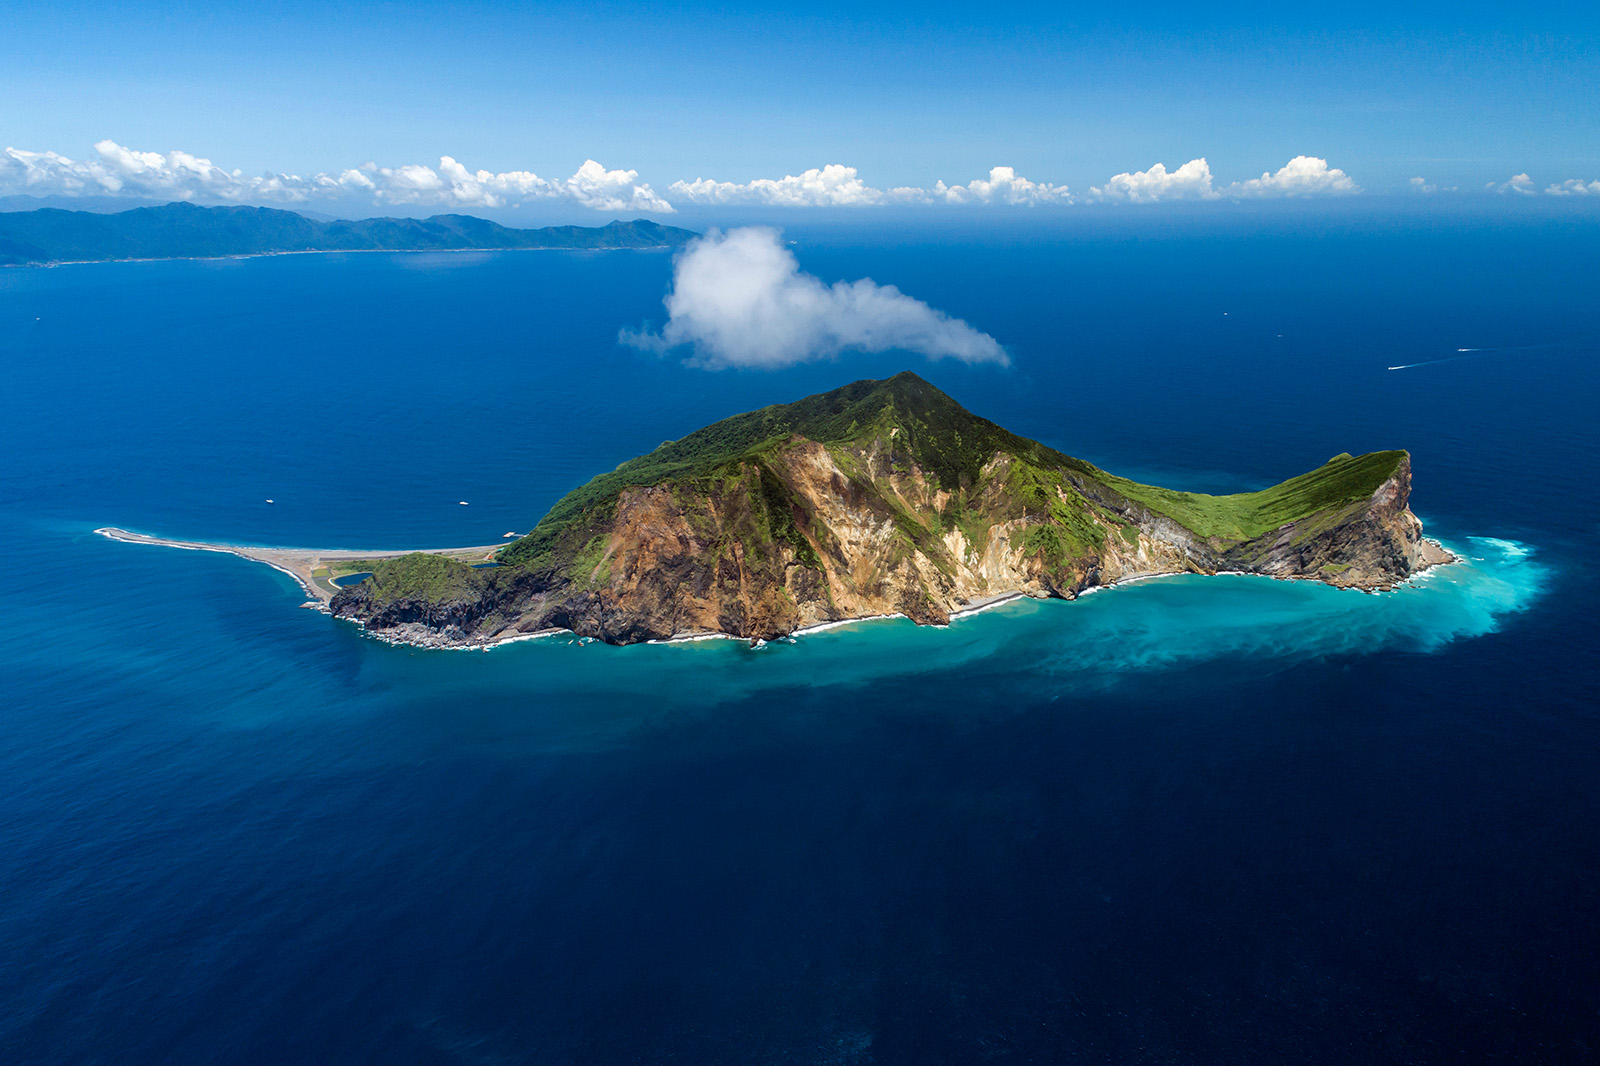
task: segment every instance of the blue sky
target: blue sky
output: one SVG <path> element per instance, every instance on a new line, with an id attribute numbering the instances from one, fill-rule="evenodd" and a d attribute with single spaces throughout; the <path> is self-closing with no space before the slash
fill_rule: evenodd
<path id="1" fill-rule="evenodd" d="M 10 5 L 0 39 L 0 144 L 24 153 L 0 171 L 0 193 L 106 193 L 105 181 L 72 191 L 70 170 L 32 156 L 54 152 L 77 165 L 109 158 L 104 144 L 138 153 L 184 153 L 246 175 L 337 176 L 370 161 L 385 171 L 455 159 L 469 172 L 524 173 L 563 183 L 589 159 L 637 186 L 681 211 L 785 196 L 782 190 L 732 188 L 833 165 L 853 168 L 865 201 L 950 200 L 939 188 L 990 180 L 999 165 L 1031 185 L 987 184 L 957 199 L 1063 203 L 1181 193 L 1225 202 L 1278 189 L 1244 185 L 1304 155 L 1348 176 L 1282 185 L 1282 192 L 1365 196 L 1492 195 L 1490 183 L 1505 185 L 1507 198 L 1566 187 L 1571 201 L 1600 202 L 1600 123 L 1600 6 L 1519 7 L 1482 14 L 1450 6 L 1304 5 L 775 5 L 467 4 L 239 4 L 95 5 Z M 303 195 L 331 210 L 397 195 L 349 182 L 329 193 L 199 185 L 191 198 L 263 202 Z M 546 209 L 622 201 L 527 186 L 466 182 L 479 207 Z M 1205 159 L 1207 183 L 1107 182 Z M 698 178 L 728 186 L 685 191 Z M 134 180 L 115 195 L 149 193 Z M 594 179 L 614 193 L 622 178 Z"/>

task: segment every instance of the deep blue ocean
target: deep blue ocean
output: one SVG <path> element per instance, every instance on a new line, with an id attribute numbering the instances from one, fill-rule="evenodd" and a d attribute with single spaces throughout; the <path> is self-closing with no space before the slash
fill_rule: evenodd
<path id="1" fill-rule="evenodd" d="M 999 232 L 817 226 L 788 233 L 806 271 L 889 283 L 994 335 L 1013 356 L 1010 369 L 859 353 L 780 372 L 709 372 L 617 344 L 618 329 L 662 322 L 668 253 L 365 254 L 91 265 L 0 271 L 0 1062 L 24 1064 L 1279 1063 L 1594 1062 L 1600 1055 L 1600 580 L 1600 225 L 1591 222 L 1257 218 Z M 1067 602 L 1013 603 L 936 630 L 877 620 L 755 650 L 733 641 L 619 648 L 549 638 L 472 654 L 391 647 L 312 610 L 287 576 L 229 556 L 118 544 L 91 533 L 104 524 L 188 540 L 365 548 L 482 544 L 530 527 L 560 495 L 598 471 L 725 415 L 909 367 L 980 414 L 1121 474 L 1207 492 L 1260 488 L 1349 450 L 1411 449 L 1417 514 L 1469 560 L 1386 596 L 1248 578 L 1155 580 Z"/>

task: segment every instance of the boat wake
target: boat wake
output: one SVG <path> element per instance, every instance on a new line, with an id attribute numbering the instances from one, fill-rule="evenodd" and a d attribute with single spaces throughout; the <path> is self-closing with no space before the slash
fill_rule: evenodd
<path id="1" fill-rule="evenodd" d="M 1456 349 L 1456 355 L 1404 364 L 1388 366 L 1387 370 L 1394 371 L 1459 361 L 1496 353 L 1537 350 L 1556 346 L 1549 344 L 1534 344 L 1530 345 L 1483 347 L 1464 347 Z"/>

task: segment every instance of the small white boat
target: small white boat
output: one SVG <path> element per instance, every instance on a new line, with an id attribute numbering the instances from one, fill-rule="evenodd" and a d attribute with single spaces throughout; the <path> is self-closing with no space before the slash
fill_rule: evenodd
<path id="1" fill-rule="evenodd" d="M 272 499 L 266 499 L 265 502 L 266 504 L 270 505 L 274 504 L 274 500 Z"/>
<path id="2" fill-rule="evenodd" d="M 468 501 L 458 501 L 459 505 L 464 506 L 470 505 L 468 503 Z"/>

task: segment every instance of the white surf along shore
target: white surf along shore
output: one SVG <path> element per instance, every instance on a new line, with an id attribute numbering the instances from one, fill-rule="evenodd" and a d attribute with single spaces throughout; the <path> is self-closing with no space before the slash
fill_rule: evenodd
<path id="1" fill-rule="evenodd" d="M 100 527 L 93 532 L 119 542 L 228 554 L 266 565 L 293 578 L 309 598 L 303 607 L 329 613 L 329 603 L 338 589 L 332 584 L 332 570 L 356 560 L 394 558 L 420 551 L 470 563 L 490 561 L 504 543 L 471 547 L 392 550 L 312 549 L 236 545 L 162 538 L 113 527 Z M 515 633 L 473 645 L 424 645 L 363 630 L 368 635 L 385 643 L 451 651 L 481 651 L 522 641 L 567 637 L 570 643 L 596 643 L 595 638 L 582 637 L 564 628 L 550 628 L 528 633 Z M 1026 591 L 1014 590 L 975 600 L 950 616 L 952 622 L 1031 596 Z M 793 630 L 786 641 L 864 622 L 906 617 L 898 612 L 837 619 Z M 1194 572 L 1171 570 L 1124 575 L 1112 582 L 1084 589 L 1076 599 L 1157 578 L 1188 576 Z M 768 642 L 720 632 L 687 632 L 648 644 L 684 644 L 710 640 L 736 640 L 759 648 Z M 1449 560 L 1419 569 L 1391 592 L 1410 587 L 1439 568 L 1465 562 L 1469 556 L 1428 538 L 1450 556 Z M 1314 578 L 1279 578 L 1242 571 L 1220 571 L 1213 575 L 1199 574 L 1194 576 L 1251 577 L 1263 580 L 1310 580 Z M 1383 595 L 1379 590 L 1341 589 L 1371 595 Z"/>

